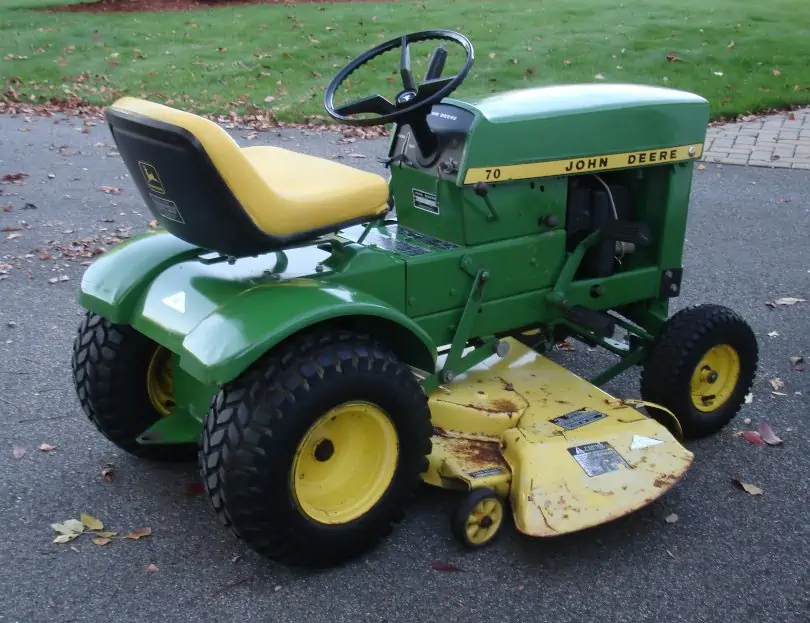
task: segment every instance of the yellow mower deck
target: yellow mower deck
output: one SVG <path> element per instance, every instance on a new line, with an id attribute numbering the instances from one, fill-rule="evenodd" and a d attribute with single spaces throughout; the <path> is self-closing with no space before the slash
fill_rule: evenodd
<path id="1" fill-rule="evenodd" d="M 664 426 L 515 340 L 509 340 L 510 353 L 504 358 L 493 357 L 431 394 L 429 402 L 435 431 L 429 469 L 424 476 L 426 483 L 447 488 L 490 488 L 510 500 L 517 529 L 531 536 L 552 536 L 577 531 L 613 520 L 644 506 L 668 491 L 690 466 L 693 457 Z"/>

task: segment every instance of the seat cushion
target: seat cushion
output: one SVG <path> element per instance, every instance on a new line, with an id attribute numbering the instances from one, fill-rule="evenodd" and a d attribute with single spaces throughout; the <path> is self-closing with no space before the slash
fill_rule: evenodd
<path id="1" fill-rule="evenodd" d="M 251 207 L 250 216 L 259 227 L 266 231 L 306 231 L 317 230 L 329 225 L 356 221 L 365 217 L 371 218 L 386 211 L 389 192 L 386 180 L 381 176 L 328 160 L 276 147 L 244 147 L 241 152 L 273 194 L 272 200 Z M 239 189 L 234 187 L 235 194 L 239 195 Z"/>

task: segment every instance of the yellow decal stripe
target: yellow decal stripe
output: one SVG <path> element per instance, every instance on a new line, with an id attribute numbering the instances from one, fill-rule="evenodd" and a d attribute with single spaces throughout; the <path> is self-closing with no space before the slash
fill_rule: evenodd
<path id="1" fill-rule="evenodd" d="M 704 144 L 697 144 L 623 153 L 593 156 L 585 158 L 580 158 L 512 165 L 471 168 L 467 172 L 464 183 L 469 184 L 480 182 L 496 183 L 514 180 L 588 173 L 670 163 L 700 158 Z"/>

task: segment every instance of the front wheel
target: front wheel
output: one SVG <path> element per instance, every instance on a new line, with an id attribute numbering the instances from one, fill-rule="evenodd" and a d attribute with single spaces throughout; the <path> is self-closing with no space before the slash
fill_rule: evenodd
<path id="1" fill-rule="evenodd" d="M 753 383 L 758 361 L 758 347 L 755 334 L 748 324 L 734 311 L 720 305 L 701 305 L 681 310 L 667 321 L 649 356 L 642 366 L 641 393 L 644 400 L 667 407 L 676 415 L 686 438 L 698 438 L 714 434 L 727 425 L 740 409 Z"/>
<path id="2" fill-rule="evenodd" d="M 401 519 L 427 465 L 432 430 L 427 399 L 411 371 L 386 348 L 361 335 L 338 330 L 325 330 L 300 336 L 258 362 L 241 377 L 221 388 L 206 420 L 200 458 L 205 485 L 217 515 L 250 547 L 262 555 L 290 565 L 321 567 L 337 564 L 368 551 L 390 532 L 391 524 Z"/>

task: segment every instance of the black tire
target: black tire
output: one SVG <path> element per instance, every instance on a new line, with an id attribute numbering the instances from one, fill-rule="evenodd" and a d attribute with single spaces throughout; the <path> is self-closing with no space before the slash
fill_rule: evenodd
<path id="1" fill-rule="evenodd" d="M 758 344 L 753 330 L 739 315 L 727 307 L 707 304 L 692 307 L 679 311 L 666 322 L 648 357 L 644 363 L 641 379 L 641 395 L 644 400 L 662 405 L 672 411 L 679 420 L 685 438 L 699 438 L 713 434 L 725 427 L 738 412 L 752 386 L 758 363 Z M 728 399 L 709 411 L 698 410 L 693 402 L 690 382 L 693 374 L 704 357 L 714 346 L 727 345 L 734 349 L 739 359 L 739 374 Z"/>
<path id="2" fill-rule="evenodd" d="M 503 500 L 493 490 L 486 488 L 474 489 L 466 494 L 456 508 L 451 518 L 451 531 L 456 540 L 465 547 L 471 549 L 478 549 L 491 544 L 501 532 L 506 519 L 506 508 Z M 479 521 L 479 528 L 492 529 L 490 533 L 484 533 L 481 541 L 472 540 L 468 531 L 469 523 L 476 508 L 480 503 L 489 501 L 493 502 L 499 508 L 500 518 L 495 524 L 490 516 L 482 517 Z"/>
<path id="3" fill-rule="evenodd" d="M 136 440 L 144 431 L 161 418 L 149 399 L 146 380 L 149 363 L 159 345 L 127 325 L 114 324 L 96 314 L 88 312 L 81 324 L 75 339 L 71 364 L 75 388 L 81 405 L 88 418 L 109 441 L 128 453 L 141 458 L 166 462 L 193 461 L 197 454 L 198 444 L 145 445 Z"/>
<path id="4" fill-rule="evenodd" d="M 432 425 L 426 397 L 412 372 L 382 345 L 366 337 L 345 331 L 325 329 L 299 335 L 266 355 L 237 379 L 221 388 L 206 419 L 200 453 L 200 467 L 210 500 L 220 520 L 257 553 L 291 566 L 322 567 L 336 565 L 369 551 L 391 532 L 392 524 L 401 520 L 420 483 L 431 448 Z M 299 508 L 291 482 L 297 448 L 311 426 L 334 407 L 353 401 L 363 401 L 381 408 L 397 432 L 398 454 L 392 479 L 380 498 L 363 514 L 347 522 L 330 524 L 318 522 Z"/>

